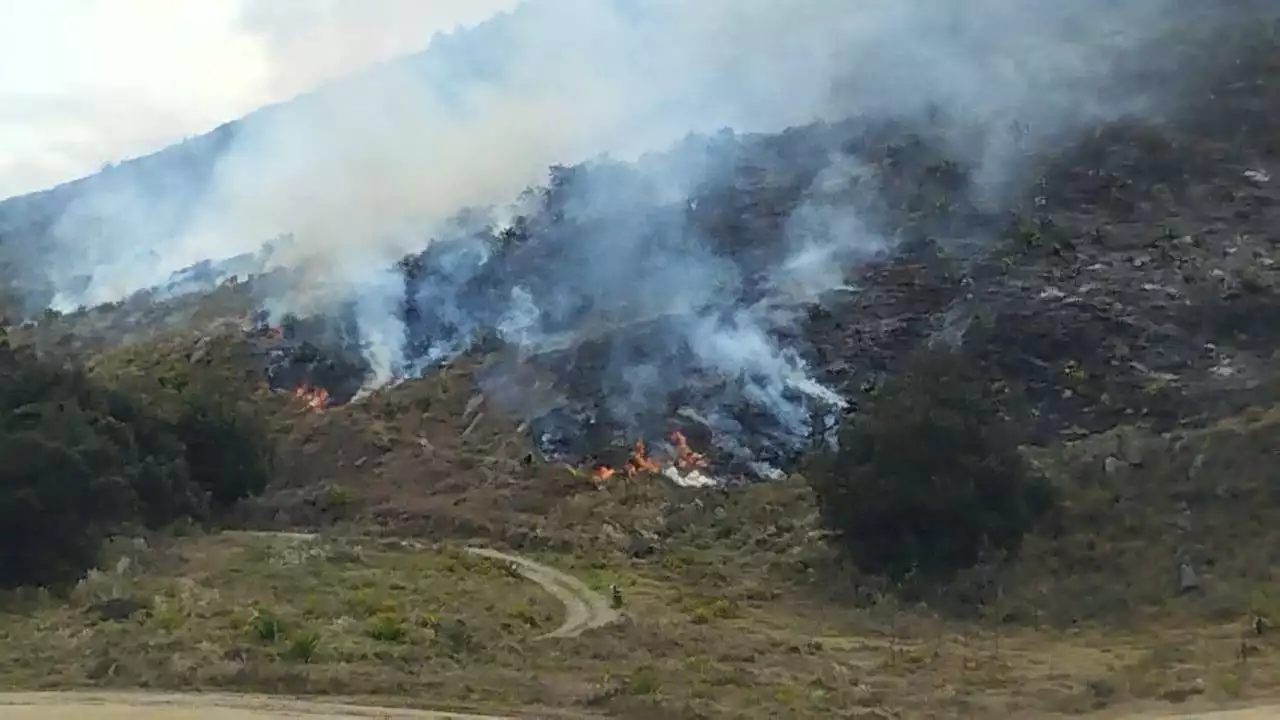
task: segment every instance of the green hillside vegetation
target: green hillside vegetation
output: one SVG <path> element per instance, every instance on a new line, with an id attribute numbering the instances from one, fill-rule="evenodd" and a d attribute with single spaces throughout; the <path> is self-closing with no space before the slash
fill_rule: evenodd
<path id="1" fill-rule="evenodd" d="M 158 529 L 177 522 L 204 524 L 219 521 L 239 499 L 264 491 L 272 477 L 272 448 L 260 421 L 208 373 L 191 368 L 153 379 L 152 391 L 146 394 L 114 386 L 72 364 L 58 365 L 43 361 L 27 348 L 15 348 L 5 336 L 0 339 L 0 445 L 5 462 L 0 466 L 0 532 L 6 552 L 0 567 L 0 586 L 38 585 L 58 588 L 74 582 L 96 563 L 102 542 L 110 535 L 135 527 Z"/>

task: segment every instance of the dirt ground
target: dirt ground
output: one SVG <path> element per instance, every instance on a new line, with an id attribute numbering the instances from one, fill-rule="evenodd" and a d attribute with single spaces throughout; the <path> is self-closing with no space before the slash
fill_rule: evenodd
<path id="1" fill-rule="evenodd" d="M 313 720 L 349 720 L 376 718 L 383 720 L 494 720 L 517 716 L 483 715 L 298 701 L 266 696 L 243 696 L 208 694 L 117 693 L 113 694 L 68 692 L 64 693 L 20 693 L 0 695 L 0 720 L 78 720 L 86 715 L 103 720 L 270 720 L 309 718 Z M 1280 704 L 1247 708 L 1174 714 L 1167 711 L 1111 716 L 1131 720 L 1154 720 L 1158 718 L 1177 718 L 1181 720 L 1269 720 L 1280 717 Z"/>
<path id="2" fill-rule="evenodd" d="M 511 564 L 523 576 L 536 583 L 564 604 L 566 612 L 564 622 L 555 630 L 543 635 L 539 639 L 563 638 L 580 636 L 584 631 L 604 627 L 621 619 L 621 614 L 612 608 L 606 599 L 583 584 L 580 580 L 541 563 L 517 556 L 485 548 L 468 548 L 472 554 Z"/>
<path id="3" fill-rule="evenodd" d="M 1263 705 L 1247 708 L 1241 708 L 1226 710 L 1207 711 L 1173 714 L 1167 711 L 1125 716 L 1134 720 L 1147 720 L 1157 718 L 1178 718 L 1178 720 L 1272 720 L 1280 717 L 1280 705 Z"/>
<path id="4" fill-rule="evenodd" d="M 283 718 L 311 718 L 315 720 L 352 720 L 358 718 L 437 720 L 494 720 L 492 716 L 295 701 L 264 696 L 198 695 L 167 694 L 23 693 L 0 696 L 0 720 L 73 720 L 87 716 L 107 720 L 271 720 Z"/>

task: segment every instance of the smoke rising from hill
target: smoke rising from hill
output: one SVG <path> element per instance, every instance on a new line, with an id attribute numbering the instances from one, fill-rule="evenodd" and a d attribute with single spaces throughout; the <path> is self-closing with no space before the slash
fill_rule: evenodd
<path id="1" fill-rule="evenodd" d="M 622 158 L 669 143 L 689 132 L 719 129 L 762 130 L 850 114 L 917 114 L 934 105 L 985 130 L 983 146 L 968 149 L 989 156 L 992 175 L 999 175 L 1011 150 L 998 132 L 1016 118 L 1044 138 L 1094 120 L 1142 109 L 1141 94 L 1101 94 L 1116 56 L 1163 34 L 1176 19 L 1174 0 L 1155 0 L 1114 7 L 1099 0 L 1071 4 L 994 0 L 944 7 L 922 0 L 849 3 L 838 0 L 712 0 L 700 3 L 569 0 L 534 0 L 473 30 L 437 38 L 427 52 L 333 84 L 316 93 L 257 113 L 242 124 L 234 142 L 221 155 L 192 215 L 149 243 L 162 260 L 76 300 L 104 300 L 129 284 L 141 287 L 192 261 L 255 250 L 266 238 L 293 232 L 295 255 L 339 269 L 356 258 L 380 262 L 418 248 L 432 225 L 462 207 L 506 201 L 544 175 L 547 166 L 608 152 Z M 93 237 L 96 258 L 79 272 L 93 272 L 114 257 L 132 258 L 153 219 L 149 204 L 163 205 L 169 190 L 147 188 L 140 199 L 110 209 L 110 199 L 139 195 L 113 186 L 83 201 L 111 219 L 113 231 Z M 84 225 L 68 221 L 58 234 L 71 246 L 84 241 Z"/>
<path id="2" fill-rule="evenodd" d="M 176 187 L 198 186 L 197 201 L 172 214 L 171 233 L 145 232 L 160 208 L 171 207 L 173 188 L 142 192 L 124 182 L 70 210 L 58 228 L 60 277 L 92 275 L 86 287 L 60 287 L 64 303 L 98 303 L 163 281 L 175 270 L 200 260 L 257 251 L 264 240 L 288 233 L 293 239 L 271 255 L 271 265 L 299 269 L 304 282 L 272 306 L 279 311 L 322 313 L 347 303 L 353 310 L 378 382 L 461 348 L 473 332 L 490 329 L 534 353 L 617 323 L 667 317 L 658 347 L 614 349 L 610 404 L 643 406 L 657 387 L 670 387 L 686 369 L 653 356 L 682 357 L 708 372 L 744 379 L 740 392 L 778 417 L 788 437 L 803 433 L 810 399 L 830 405 L 838 400 L 810 379 L 797 354 L 775 338 L 797 315 L 796 303 L 843 286 L 846 266 L 893 247 L 896 239 L 876 231 L 875 172 L 832 143 L 816 161 L 779 155 L 759 170 L 770 175 L 817 165 L 783 223 L 787 254 L 753 276 L 693 232 L 675 208 L 727 179 L 736 141 L 695 143 L 624 171 L 591 172 L 561 185 L 555 205 L 572 228 L 543 230 L 557 257 L 529 258 L 485 296 L 464 296 L 467 281 L 483 273 L 494 246 L 466 238 L 428 257 L 438 266 L 408 294 L 443 318 L 426 354 L 413 351 L 414 333 L 398 312 L 407 287 L 393 263 L 448 233 L 446 221 L 460 209 L 505 203 L 544 178 L 548 166 L 607 153 L 626 160 L 669 145 L 691 132 L 774 131 L 798 123 L 856 115 L 920 120 L 941 114 L 965 132 L 951 137 L 949 150 L 974 165 L 981 201 L 998 205 L 1026 155 L 1101 121 L 1165 109 L 1157 88 L 1122 82 L 1154 60 L 1148 47 L 1182 28 L 1204 28 L 1211 8 L 1192 20 L 1182 0 L 1139 0 L 1131 3 L 982 0 L 950 4 L 924 0 L 702 0 L 534 0 L 471 31 L 436 38 L 427 52 L 372 69 L 247 118 L 200 182 L 175 177 Z M 92 233 L 93 254 L 75 251 L 88 237 L 84 206 L 111 217 L 111 231 Z M 498 225 L 520 212 L 498 208 Z"/>

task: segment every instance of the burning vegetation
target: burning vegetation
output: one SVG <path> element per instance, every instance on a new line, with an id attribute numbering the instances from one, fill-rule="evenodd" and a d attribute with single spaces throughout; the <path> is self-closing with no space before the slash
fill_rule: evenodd
<path id="1" fill-rule="evenodd" d="M 669 439 L 675 449 L 675 467 L 683 472 L 690 472 L 707 468 L 707 461 L 704 455 L 691 449 L 684 434 L 676 429 L 669 434 Z"/>
<path id="2" fill-rule="evenodd" d="M 317 412 L 326 409 L 330 402 L 330 394 L 325 388 L 319 387 L 312 387 L 304 383 L 295 386 L 293 393 L 299 399 L 304 402 L 307 407 Z"/>
<path id="3" fill-rule="evenodd" d="M 590 479 L 596 486 L 602 486 L 621 473 L 623 477 L 632 478 L 647 474 L 662 474 L 679 483 L 687 476 L 703 470 L 708 464 L 704 455 L 691 450 L 684 434 L 678 430 L 669 433 L 668 438 L 671 448 L 664 458 L 658 459 L 649 454 L 646 442 L 642 439 L 636 439 L 620 470 L 605 462 L 598 462 L 593 465 L 589 474 Z"/>
<path id="4" fill-rule="evenodd" d="M 277 325 L 268 321 L 265 313 L 258 313 L 242 330 L 261 356 L 268 387 L 275 392 L 291 394 L 312 410 L 319 411 L 349 402 L 367 382 L 369 370 L 358 349 L 345 344 L 334 330 L 331 320 L 320 318 L 301 320 L 288 316 Z"/>
<path id="5" fill-rule="evenodd" d="M 1003 386 L 1019 390 L 1016 411 L 1035 440 L 1058 437 L 1065 427 L 1099 431 L 1133 414 L 1180 423 L 1179 395 L 1205 396 L 1224 384 L 1221 364 L 1250 368 L 1248 352 L 1272 332 L 1250 321 L 1267 313 L 1235 309 L 1268 302 L 1278 269 L 1246 261 L 1264 255 L 1273 221 L 1257 198 L 1268 186 L 1242 158 L 1219 153 L 1222 143 L 1162 143 L 1160 131 L 1126 122 L 1102 128 L 1027 171 L 1037 196 L 1018 199 L 1017 219 L 974 200 L 979 168 L 954 149 L 963 128 L 943 114 L 928 118 L 859 118 L 794 128 L 778 135 L 721 134 L 691 138 L 670 155 L 631 165 L 602 160 L 552 170 L 548 184 L 523 195 L 509 224 L 479 210 L 445 225 L 424 249 L 396 265 L 404 286 L 392 321 L 403 323 L 404 345 L 387 347 L 391 365 L 417 377 L 464 355 L 486 359 L 475 385 L 524 426 L 541 457 L 586 469 L 596 483 L 647 473 L 739 480 L 781 478 L 829 438 L 845 410 L 830 399 L 864 407 L 914 348 L 941 338 L 973 357 Z M 246 331 L 262 349 L 269 387 L 317 409 L 348 403 L 373 376 L 354 310 L 341 308 L 322 317 L 256 317 Z M 809 294 L 796 251 L 798 239 L 833 252 L 826 293 Z M 710 167 L 706 182 L 673 199 L 663 165 Z M 1222 192 L 1177 198 L 1157 192 L 1161 177 L 1192 176 Z M 1158 226 L 1166 236 L 1157 253 L 1109 227 Z M 1193 215 L 1228 212 L 1239 222 L 1229 232 L 1192 220 Z M 887 246 L 839 255 L 848 237 L 885 238 Z M 1210 256 L 1216 242 L 1240 249 L 1227 259 Z M 656 460 L 638 437 L 666 446 Z M 1167 303 L 1162 293 L 1198 302 Z M 486 361 L 505 354 L 514 359 L 504 365 Z M 1209 310 L 1236 320 L 1214 322 Z"/>

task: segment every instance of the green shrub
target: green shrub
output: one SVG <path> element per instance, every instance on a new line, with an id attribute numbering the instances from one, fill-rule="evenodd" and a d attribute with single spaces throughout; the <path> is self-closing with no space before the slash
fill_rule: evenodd
<path id="1" fill-rule="evenodd" d="M 306 632 L 292 639 L 281 655 L 283 659 L 293 662 L 308 663 L 312 662 L 319 648 L 320 638 L 318 634 L 313 632 Z"/>
<path id="2" fill-rule="evenodd" d="M 255 610 L 254 614 L 249 623 L 251 633 L 264 642 L 273 643 L 282 638 L 284 634 L 283 621 L 279 616 L 268 610 Z"/>
<path id="3" fill-rule="evenodd" d="M 107 535 L 138 524 L 157 529 L 178 522 L 203 522 L 244 497 L 262 491 L 271 477 L 271 445 L 264 428 L 255 418 L 234 406 L 235 395 L 205 377 L 186 377 L 167 388 L 157 378 L 154 397 L 107 387 L 77 367 L 44 362 L 27 349 L 15 349 L 0 331 L 0 469 L 0 589 L 28 585 L 54 587 L 72 583 L 97 562 L 99 546 Z"/>
<path id="4" fill-rule="evenodd" d="M 238 408 L 235 396 L 226 394 L 207 381 L 189 384 L 182 393 L 180 411 L 173 425 L 175 435 L 184 447 L 184 458 L 192 481 L 208 496 L 212 509 L 216 512 L 224 512 L 241 499 L 261 493 L 270 481 L 273 469 L 273 450 L 266 427 L 258 418 Z"/>
<path id="5" fill-rule="evenodd" d="M 52 587 L 70 584 L 96 562 L 101 542 L 110 530 L 133 515 L 137 501 L 132 488 L 139 452 L 133 427 L 110 414 L 117 407 L 79 371 L 42 364 L 29 352 L 16 350 L 0 337 L 0 493 L 0 587 L 28 585 Z"/>
<path id="6" fill-rule="evenodd" d="M 987 551 L 1016 551 L 1025 535 L 1055 500 L 1048 485 L 1029 470 L 1006 423 L 985 396 L 989 385 L 976 369 L 957 356 L 929 351 L 912 359 L 905 371 L 890 380 L 878 391 L 871 407 L 847 420 L 841 430 L 839 451 L 819 459 L 808 472 L 824 522 L 850 557 L 864 570 L 899 580 L 917 572 L 927 576 L 945 576 L 978 563 Z"/>
<path id="7" fill-rule="evenodd" d="M 386 614 L 380 614 L 372 621 L 368 630 L 368 634 L 372 639 L 384 642 L 398 642 L 404 639 L 408 633 L 404 622 L 397 616 Z"/>
<path id="8" fill-rule="evenodd" d="M 128 500 L 128 488 L 122 486 L 118 478 L 105 478 L 97 474 L 84 455 L 75 449 L 48 439 L 35 432 L 5 433 L 0 442 L 0 515 L 0 543 L 5 549 L 0 555 L 0 586 L 11 588 L 25 585 L 51 587 L 72 583 L 97 562 L 101 545 L 110 524 L 125 515 L 122 507 Z"/>

